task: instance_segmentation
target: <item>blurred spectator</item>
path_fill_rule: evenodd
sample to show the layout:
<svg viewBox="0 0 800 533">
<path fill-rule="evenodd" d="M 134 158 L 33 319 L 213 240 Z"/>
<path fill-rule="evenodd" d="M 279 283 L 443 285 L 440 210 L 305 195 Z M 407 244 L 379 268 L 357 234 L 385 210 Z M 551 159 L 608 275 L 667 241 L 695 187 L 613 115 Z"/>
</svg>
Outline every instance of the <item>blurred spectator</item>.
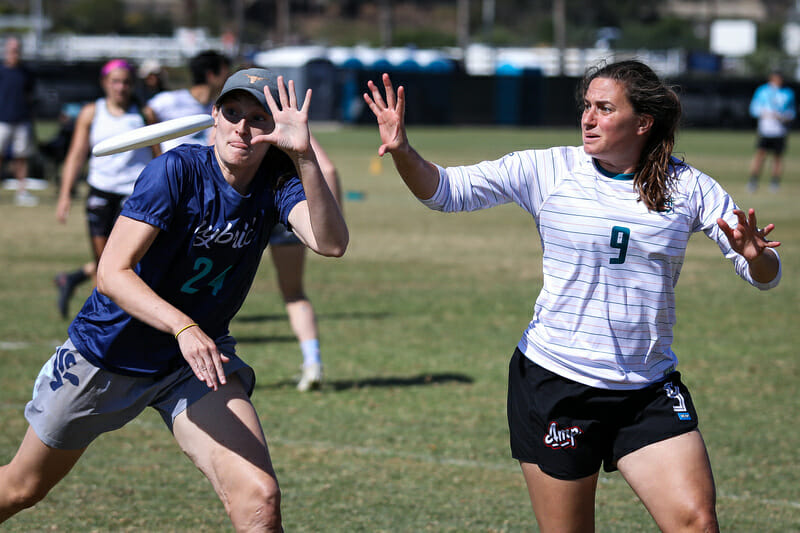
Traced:
<svg viewBox="0 0 800 533">
<path fill-rule="evenodd" d="M 160 92 L 148 101 L 143 111 L 148 121 L 153 123 L 187 116 L 195 114 L 210 114 L 214 102 L 230 72 L 230 60 L 225 56 L 213 50 L 207 50 L 200 53 L 190 59 L 189 68 L 192 78 L 192 85 L 188 88 Z M 209 130 L 202 130 L 197 133 L 162 142 L 160 146 L 163 152 L 175 147 L 185 143 L 209 145 Z"/>
<path fill-rule="evenodd" d="M 754 94 L 750 104 L 750 113 L 752 117 L 758 119 L 758 137 L 756 150 L 750 166 L 750 177 L 747 188 L 750 193 L 757 190 L 759 178 L 765 158 L 770 152 L 773 157 L 772 175 L 770 188 L 773 192 L 778 190 L 783 169 L 783 155 L 789 130 L 789 124 L 796 116 L 794 90 L 784 86 L 784 78 L 780 72 L 774 71 L 769 75 L 768 82 L 758 87 Z"/>
<path fill-rule="evenodd" d="M 137 73 L 140 81 L 138 95 L 139 101 L 143 104 L 149 101 L 152 97 L 166 89 L 167 79 L 167 73 L 164 69 L 159 61 L 154 59 L 146 59 L 139 67 Z"/>
<path fill-rule="evenodd" d="M 4 62 L 0 67 L 0 165 L 5 155 L 9 152 L 14 175 L 17 180 L 17 190 L 15 204 L 23 206 L 35 206 L 39 201 L 26 189 L 26 179 L 28 172 L 28 158 L 33 154 L 32 101 L 34 82 L 33 74 L 21 63 L 21 42 L 15 37 L 8 37 L 5 42 Z"/>
<path fill-rule="evenodd" d="M 78 115 L 82 107 L 82 103 L 74 102 L 62 104 L 58 117 L 58 129 L 52 137 L 44 142 L 38 143 L 38 152 L 41 157 L 39 161 L 42 166 L 42 175 L 46 178 L 53 176 L 56 181 L 60 180 L 60 166 L 67 156 L 68 150 L 75 128 L 75 123 Z"/>
<path fill-rule="evenodd" d="M 75 127 L 75 122 L 82 105 L 76 102 L 64 103 L 61 109 L 58 118 L 59 128 L 54 136 L 46 142 L 39 144 L 39 151 L 45 158 L 57 165 L 61 163 L 66 157 L 69 146 Z"/>
</svg>

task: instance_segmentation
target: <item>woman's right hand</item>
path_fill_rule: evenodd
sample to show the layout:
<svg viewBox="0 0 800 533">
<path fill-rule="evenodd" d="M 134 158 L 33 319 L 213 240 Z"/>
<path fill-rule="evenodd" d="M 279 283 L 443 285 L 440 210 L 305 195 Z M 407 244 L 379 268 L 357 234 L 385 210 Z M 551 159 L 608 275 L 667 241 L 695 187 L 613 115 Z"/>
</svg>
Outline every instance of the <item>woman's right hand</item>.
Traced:
<svg viewBox="0 0 800 533">
<path fill-rule="evenodd" d="M 206 383 L 208 387 L 216 391 L 219 385 L 225 385 L 227 381 L 222 364 L 231 360 L 219 351 L 214 341 L 196 324 L 192 324 L 187 327 L 180 329 L 176 336 L 181 353 L 198 379 Z"/>
<path fill-rule="evenodd" d="M 377 152 L 381 156 L 399 150 L 404 150 L 408 148 L 408 141 L 404 124 L 405 102 L 405 91 L 403 86 L 398 87 L 396 94 L 388 74 L 384 73 L 382 79 L 386 96 L 384 101 L 379 89 L 372 81 L 368 81 L 368 87 L 371 93 L 364 93 L 363 98 L 376 117 L 382 144 Z"/>
<path fill-rule="evenodd" d="M 71 204 L 71 200 L 68 196 L 64 197 L 59 196 L 56 209 L 56 215 L 58 222 L 62 223 L 62 224 L 66 223 L 67 218 L 70 210 Z"/>
</svg>

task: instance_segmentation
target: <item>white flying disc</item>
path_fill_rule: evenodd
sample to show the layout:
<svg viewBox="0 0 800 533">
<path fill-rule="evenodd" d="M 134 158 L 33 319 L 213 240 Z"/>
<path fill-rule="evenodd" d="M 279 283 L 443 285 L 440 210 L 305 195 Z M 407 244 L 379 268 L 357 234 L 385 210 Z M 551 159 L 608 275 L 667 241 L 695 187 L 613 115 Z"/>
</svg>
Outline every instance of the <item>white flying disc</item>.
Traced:
<svg viewBox="0 0 800 533">
<path fill-rule="evenodd" d="M 207 114 L 198 114 L 169 120 L 139 128 L 115 135 L 100 142 L 93 147 L 92 156 L 104 156 L 157 144 L 167 140 L 190 134 L 212 126 L 213 122 L 212 116 Z"/>
</svg>

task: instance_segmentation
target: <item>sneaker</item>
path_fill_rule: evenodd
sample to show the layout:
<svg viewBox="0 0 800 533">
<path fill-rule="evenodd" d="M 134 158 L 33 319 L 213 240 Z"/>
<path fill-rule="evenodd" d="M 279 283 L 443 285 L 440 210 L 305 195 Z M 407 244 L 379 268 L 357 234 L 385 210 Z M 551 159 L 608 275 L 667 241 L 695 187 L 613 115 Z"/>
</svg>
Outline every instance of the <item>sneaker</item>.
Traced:
<svg viewBox="0 0 800 533">
<path fill-rule="evenodd" d="M 57 306 L 62 318 L 66 318 L 68 313 L 68 303 L 74 291 L 78 284 L 67 273 L 63 272 L 55 275 L 54 282 L 58 291 Z"/>
<path fill-rule="evenodd" d="M 17 206 L 32 207 L 38 205 L 39 202 L 37 197 L 27 191 L 22 191 L 17 193 L 15 199 L 15 203 Z"/>
<path fill-rule="evenodd" d="M 323 379 L 323 369 L 321 364 L 314 363 L 316 364 L 304 365 L 302 369 L 302 374 L 297 386 L 297 391 L 304 392 L 311 390 L 315 390 L 321 387 Z"/>
<path fill-rule="evenodd" d="M 756 181 L 749 181 L 746 187 L 746 191 L 749 193 L 754 193 L 757 191 L 758 185 Z"/>
<path fill-rule="evenodd" d="M 780 187 L 779 182 L 777 182 L 773 181 L 770 185 L 769 189 L 771 193 L 776 193 L 779 191 Z"/>
</svg>

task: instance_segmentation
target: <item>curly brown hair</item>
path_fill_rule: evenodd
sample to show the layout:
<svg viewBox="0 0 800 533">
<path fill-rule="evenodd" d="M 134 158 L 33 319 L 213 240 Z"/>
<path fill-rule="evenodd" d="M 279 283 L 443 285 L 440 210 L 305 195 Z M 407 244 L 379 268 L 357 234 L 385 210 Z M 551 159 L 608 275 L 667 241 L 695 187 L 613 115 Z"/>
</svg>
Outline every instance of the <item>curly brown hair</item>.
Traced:
<svg viewBox="0 0 800 533">
<path fill-rule="evenodd" d="M 586 93 L 592 80 L 599 78 L 610 79 L 620 83 L 635 113 L 639 115 L 649 115 L 653 117 L 653 124 L 640 156 L 634 178 L 634 186 L 639 194 L 639 200 L 644 202 L 648 209 L 655 211 L 667 210 L 670 202 L 673 185 L 677 175 L 677 167 L 682 166 L 683 162 L 672 157 L 675 141 L 675 135 L 681 119 L 681 104 L 676 91 L 666 85 L 650 67 L 638 60 L 626 60 L 618 62 L 596 65 L 588 69 L 578 87 L 577 95 L 579 106 L 583 104 Z"/>
</svg>

